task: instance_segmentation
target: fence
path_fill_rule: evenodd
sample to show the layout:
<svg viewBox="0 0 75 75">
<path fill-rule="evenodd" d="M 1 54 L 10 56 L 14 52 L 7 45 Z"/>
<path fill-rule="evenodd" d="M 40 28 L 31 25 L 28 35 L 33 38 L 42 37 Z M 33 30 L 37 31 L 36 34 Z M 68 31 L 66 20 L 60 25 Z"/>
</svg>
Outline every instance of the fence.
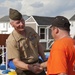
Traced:
<svg viewBox="0 0 75 75">
<path fill-rule="evenodd" d="M 9 34 L 0 34 L 0 46 L 4 45 L 5 47 L 6 45 L 6 39 L 8 38 Z M 2 52 L 0 48 L 0 50 L 0 55 Z"/>
<path fill-rule="evenodd" d="M 2 57 L 2 61 L 1 65 L 6 65 L 5 67 L 7 70 L 7 62 L 8 64 L 7 59 L 7 53 L 6 46 L 5 48 L 3 44 L 2 47 L 0 44 L 0 49 L 2 52 L 0 55 Z"/>
<path fill-rule="evenodd" d="M 9 34 L 0 34 L 0 61 L 1 65 L 5 65 L 6 63 L 6 70 L 7 68 L 7 57 L 6 54 L 7 56 L 6 51 L 7 53 L 6 48 L 6 39 L 8 38 Z M 2 59 L 1 60 L 1 58 L 2 58 Z M 1 62 L 2 62 L 2 63 L 1 64 Z"/>
<path fill-rule="evenodd" d="M 4 45 L 5 46 L 6 39 L 8 38 L 9 34 L 0 34 L 0 45 Z"/>
<path fill-rule="evenodd" d="M 8 64 L 7 53 L 7 48 L 3 46 L 5 45 L 2 45 L 1 47 L 0 45 L 0 50 L 2 50 L 2 53 L 0 55 L 2 58 L 2 63 L 0 65 L 0 75 L 9 75 L 9 74 L 13 75 L 17 75 L 17 74 L 14 68 L 10 67 L 12 68 L 8 67 L 9 62 Z M 5 50 L 6 50 L 6 51 L 5 52 Z M 11 65 L 12 67 L 12 64 Z"/>
</svg>

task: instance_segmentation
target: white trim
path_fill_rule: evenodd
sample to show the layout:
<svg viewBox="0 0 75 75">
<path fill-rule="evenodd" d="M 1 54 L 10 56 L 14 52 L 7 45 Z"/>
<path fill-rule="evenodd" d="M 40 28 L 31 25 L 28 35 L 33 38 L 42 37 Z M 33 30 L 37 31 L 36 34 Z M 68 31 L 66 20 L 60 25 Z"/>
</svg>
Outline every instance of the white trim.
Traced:
<svg viewBox="0 0 75 75">
<path fill-rule="evenodd" d="M 38 24 L 36 22 L 36 31 L 38 34 Z"/>
<path fill-rule="evenodd" d="M 54 41 L 54 39 L 49 39 L 48 41 L 47 40 L 39 40 L 39 42 L 41 42 L 41 43 L 46 43 L 46 50 L 49 50 L 54 42 L 52 42 L 51 44 L 50 43 L 51 41 Z M 50 44 L 50 45 L 49 44 Z"/>
<path fill-rule="evenodd" d="M 33 20 L 35 24 L 36 22 L 38 26 L 38 24 L 34 18 L 35 17 L 31 16 L 26 20 L 25 21 L 26 23 L 31 17 Z M 29 23 L 30 23 L 32 22 L 27 22 Z"/>
<path fill-rule="evenodd" d="M 8 31 L 8 26 L 7 22 L 3 22 L 5 23 L 2 23 L 2 27 L 1 32 L 5 32 Z"/>
<path fill-rule="evenodd" d="M 37 26 L 39 26 L 39 25 L 36 20 L 35 20 L 33 16 L 32 17 L 36 23 Z"/>
<path fill-rule="evenodd" d="M 48 29 L 53 25 L 50 25 L 45 28 Z"/>
<path fill-rule="evenodd" d="M 46 40 L 46 27 L 39 27 L 39 36 L 40 34 L 40 29 L 43 28 L 45 29 L 45 34 L 44 32 L 45 36 L 45 39 L 39 39 L 42 40 Z"/>
<path fill-rule="evenodd" d="M 47 27 L 51 25 L 38 25 L 41 26 L 46 26 Z"/>
<path fill-rule="evenodd" d="M 35 23 L 36 25 L 36 31 L 38 34 L 38 26 L 39 26 L 37 22 L 36 21 L 33 16 L 31 16 L 24 22 L 27 24 L 31 24 Z M 33 19 L 34 22 L 27 22 L 30 18 Z"/>
<path fill-rule="evenodd" d="M 47 42 L 47 40 L 45 39 L 41 40 L 43 39 L 40 39 L 39 42 Z"/>
<path fill-rule="evenodd" d="M 46 39 L 47 43 L 46 41 L 46 49 L 50 49 L 51 45 L 49 45 L 51 41 L 55 40 L 54 39 L 50 39 L 49 36 L 49 28 L 52 26 L 50 25 L 46 27 L 47 35 L 46 33 L 47 38 L 46 36 L 47 41 Z"/>
<path fill-rule="evenodd" d="M 37 22 L 25 22 L 25 24 L 32 24 Z"/>
<path fill-rule="evenodd" d="M 25 22 L 29 20 L 29 19 L 33 17 L 31 15 L 29 18 L 25 20 Z"/>
</svg>

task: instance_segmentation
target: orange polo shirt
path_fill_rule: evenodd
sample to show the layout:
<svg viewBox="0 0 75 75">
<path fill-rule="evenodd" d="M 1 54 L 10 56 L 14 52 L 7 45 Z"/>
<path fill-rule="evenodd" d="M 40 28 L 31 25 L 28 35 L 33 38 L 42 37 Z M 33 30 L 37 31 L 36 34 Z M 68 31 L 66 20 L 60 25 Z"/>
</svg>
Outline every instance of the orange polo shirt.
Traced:
<svg viewBox="0 0 75 75">
<path fill-rule="evenodd" d="M 51 49 L 50 55 L 48 59 L 47 66 L 47 75 L 56 75 L 60 73 L 67 73 L 67 75 L 75 75 L 75 44 L 72 38 L 66 37 L 64 38 L 63 38 L 59 40 L 55 41 Z"/>
</svg>

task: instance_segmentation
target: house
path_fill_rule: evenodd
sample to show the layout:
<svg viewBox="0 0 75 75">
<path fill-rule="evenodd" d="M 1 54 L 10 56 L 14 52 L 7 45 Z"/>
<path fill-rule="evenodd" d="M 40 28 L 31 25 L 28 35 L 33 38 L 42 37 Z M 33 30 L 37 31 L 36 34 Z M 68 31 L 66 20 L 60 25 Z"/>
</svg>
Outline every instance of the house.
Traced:
<svg viewBox="0 0 75 75">
<path fill-rule="evenodd" d="M 73 15 L 69 20 L 71 24 L 70 28 L 71 32 L 70 30 L 70 34 L 74 39 L 75 35 L 75 15 Z"/>
<path fill-rule="evenodd" d="M 54 17 L 50 17 L 38 16 L 30 16 L 26 21 L 26 26 L 32 27 L 39 35 L 40 37 L 40 41 L 44 46 L 46 49 L 47 50 L 49 50 L 51 45 L 50 45 L 53 41 L 50 31 L 49 26 L 50 26 L 52 21 L 53 21 Z"/>
<path fill-rule="evenodd" d="M 32 27 L 39 35 L 40 37 L 40 41 L 44 46 L 46 49 L 46 50 L 50 50 L 49 49 L 53 41 L 49 28 L 49 25 L 50 27 L 52 20 L 53 22 L 54 17 L 50 17 L 40 16 L 31 16 L 23 15 L 23 17 L 25 21 L 26 26 Z M 5 16 L 1 18 L 0 21 L 0 34 L 10 34 L 11 33 L 13 29 L 9 23 L 9 17 L 7 16 Z M 70 34 L 72 37 L 75 37 L 75 29 L 74 31 L 75 27 L 75 15 L 73 15 L 69 20 L 71 24 L 70 29 L 71 29 Z"/>
<path fill-rule="evenodd" d="M 10 24 L 9 21 L 9 16 L 5 16 L 1 18 L 0 21 L 0 34 L 10 34 L 12 32 L 13 28 Z M 28 19 L 29 17 L 30 16 L 24 15 L 23 16 L 24 20 Z"/>
</svg>

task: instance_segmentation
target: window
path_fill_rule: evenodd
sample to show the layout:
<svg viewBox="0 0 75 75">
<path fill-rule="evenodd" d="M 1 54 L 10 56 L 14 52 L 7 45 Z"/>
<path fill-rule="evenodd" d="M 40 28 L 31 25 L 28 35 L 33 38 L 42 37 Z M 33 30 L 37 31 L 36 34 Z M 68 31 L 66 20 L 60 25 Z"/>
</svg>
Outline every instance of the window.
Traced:
<svg viewBox="0 0 75 75">
<path fill-rule="evenodd" d="M 39 35 L 40 35 L 40 39 L 45 39 L 45 38 L 46 34 L 45 36 L 46 32 L 45 28 L 40 28 Z"/>
<path fill-rule="evenodd" d="M 4 22 L 3 24 L 3 28 L 6 28 L 6 24 Z"/>
</svg>

